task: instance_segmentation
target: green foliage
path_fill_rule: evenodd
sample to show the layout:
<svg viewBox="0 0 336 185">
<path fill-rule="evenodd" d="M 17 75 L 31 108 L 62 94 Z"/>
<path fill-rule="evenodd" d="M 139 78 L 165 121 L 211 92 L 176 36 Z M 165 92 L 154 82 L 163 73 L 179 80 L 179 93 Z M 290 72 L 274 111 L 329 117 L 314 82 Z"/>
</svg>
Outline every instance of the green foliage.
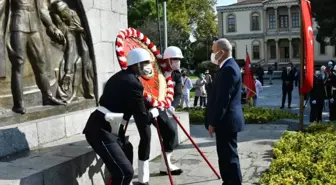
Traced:
<svg viewBox="0 0 336 185">
<path fill-rule="evenodd" d="M 277 109 L 271 109 L 255 107 L 243 107 L 244 116 L 246 124 L 254 124 L 259 123 L 257 124 L 262 124 L 274 121 L 281 119 L 298 119 L 298 117 L 296 114 L 288 113 L 288 112 Z M 185 111 L 189 112 L 189 116 L 191 124 L 192 123 L 204 123 L 205 119 L 205 109 L 199 108 L 188 108 L 184 109 L 180 109 L 177 111 Z"/>
<path fill-rule="evenodd" d="M 336 184 L 336 131 L 336 123 L 319 123 L 317 124 L 312 124 L 304 133 L 290 132 L 286 132 L 282 137 L 280 141 L 276 143 L 273 151 L 274 157 L 269 171 L 263 175 L 260 181 L 262 184 L 273 185 L 332 185 Z"/>
<path fill-rule="evenodd" d="M 185 57 L 185 61 L 182 61 L 182 66 L 187 67 L 193 66 L 209 58 L 211 51 L 212 37 L 217 36 L 217 17 L 215 13 L 214 7 L 216 3 L 216 0 L 190 0 L 186 1 L 182 0 L 167 0 L 168 40 L 168 44 L 180 47 Z M 128 0 L 128 20 L 129 26 L 138 29 L 150 37 L 151 40 L 155 41 L 156 45 L 160 44 L 158 40 L 159 36 L 157 25 L 156 0 Z M 163 15 L 162 4 L 162 0 L 160 0 L 159 11 L 159 17 L 162 26 Z M 191 44 L 189 39 L 192 34 L 197 41 L 197 47 Z"/>
<path fill-rule="evenodd" d="M 335 15 L 336 1 L 334 0 L 310 0 L 311 2 L 312 12 L 313 16 L 319 27 L 318 28 L 317 41 L 320 42 L 324 42 L 328 44 L 335 45 L 336 43 L 336 32 L 335 27 L 336 29 L 336 13 Z"/>
</svg>

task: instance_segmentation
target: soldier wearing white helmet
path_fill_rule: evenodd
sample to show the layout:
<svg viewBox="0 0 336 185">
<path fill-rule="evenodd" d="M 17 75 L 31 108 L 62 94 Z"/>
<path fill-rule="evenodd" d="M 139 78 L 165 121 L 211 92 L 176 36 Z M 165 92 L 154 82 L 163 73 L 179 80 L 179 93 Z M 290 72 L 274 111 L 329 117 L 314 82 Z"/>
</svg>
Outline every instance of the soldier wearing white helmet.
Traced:
<svg viewBox="0 0 336 185">
<path fill-rule="evenodd" d="M 143 95 L 144 87 L 137 77 L 142 77 L 146 79 L 153 77 L 153 71 L 151 63 L 150 64 L 151 57 L 148 51 L 141 48 L 131 50 L 127 56 L 128 70 L 123 70 L 117 73 L 110 78 L 105 85 L 104 90 L 99 102 L 100 106 L 91 115 L 83 132 L 85 135 L 88 142 L 92 147 L 93 149 L 102 159 L 113 178 L 113 185 L 130 185 L 134 174 L 132 163 L 132 146 L 125 138 L 125 134 L 124 129 L 125 121 L 119 122 L 115 120 L 115 113 L 121 113 L 128 114 L 133 116 L 137 125 L 149 125 L 152 119 L 158 116 L 158 110 L 154 108 L 148 110 L 145 104 Z"/>
</svg>

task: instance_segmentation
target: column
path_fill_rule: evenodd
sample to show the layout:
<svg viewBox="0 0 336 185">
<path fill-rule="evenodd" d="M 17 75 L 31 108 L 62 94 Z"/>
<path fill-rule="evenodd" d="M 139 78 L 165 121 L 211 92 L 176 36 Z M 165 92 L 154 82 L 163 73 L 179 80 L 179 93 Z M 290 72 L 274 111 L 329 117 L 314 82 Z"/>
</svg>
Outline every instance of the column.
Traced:
<svg viewBox="0 0 336 185">
<path fill-rule="evenodd" d="M 275 15 L 275 20 L 276 24 L 275 28 L 278 32 L 278 7 L 274 7 Z"/>
<path fill-rule="evenodd" d="M 264 42 L 264 55 L 265 63 L 268 63 L 268 47 L 267 43 L 268 43 L 266 39 Z"/>
<path fill-rule="evenodd" d="M 276 62 L 280 63 L 278 62 L 280 62 L 280 57 L 279 52 L 280 54 L 279 49 L 279 40 L 277 39 L 275 39 L 276 47 Z"/>
<path fill-rule="evenodd" d="M 289 38 L 289 59 L 291 63 L 292 61 L 292 56 L 293 58 L 292 54 L 293 56 L 292 42 L 292 38 Z"/>
<path fill-rule="evenodd" d="M 268 20 L 267 12 L 267 8 L 265 7 L 264 6 L 263 13 L 264 22 L 263 25 L 264 23 L 263 28 L 264 32 L 267 32 L 268 26 L 267 22 L 268 24 L 267 20 Z"/>
<path fill-rule="evenodd" d="M 288 25 L 290 27 L 288 27 L 290 31 L 292 28 L 292 19 L 291 10 L 291 6 L 288 6 Z"/>
</svg>

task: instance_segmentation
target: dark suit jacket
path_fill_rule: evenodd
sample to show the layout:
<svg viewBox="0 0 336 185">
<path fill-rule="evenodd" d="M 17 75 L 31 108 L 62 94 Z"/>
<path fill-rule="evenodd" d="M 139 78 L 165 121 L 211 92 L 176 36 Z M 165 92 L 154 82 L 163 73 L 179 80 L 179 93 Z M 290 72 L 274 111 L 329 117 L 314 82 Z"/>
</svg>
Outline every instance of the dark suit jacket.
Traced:
<svg viewBox="0 0 336 185">
<path fill-rule="evenodd" d="M 206 118 L 205 125 L 207 129 L 209 124 L 216 127 L 216 132 L 228 132 L 226 133 L 234 132 L 238 132 L 242 131 L 245 123 L 241 103 L 241 97 L 242 81 L 240 69 L 238 65 L 234 59 L 228 59 L 224 64 L 218 72 L 217 76 L 213 84 L 213 87 L 210 92 L 209 99 L 207 106 Z"/>
<path fill-rule="evenodd" d="M 282 84 L 282 90 L 285 91 L 292 91 L 294 87 L 293 88 L 295 79 L 295 74 L 294 70 L 291 70 L 288 75 L 287 72 L 287 70 L 283 70 L 281 78 L 283 83 Z M 287 85 L 286 82 L 289 82 Z"/>
</svg>

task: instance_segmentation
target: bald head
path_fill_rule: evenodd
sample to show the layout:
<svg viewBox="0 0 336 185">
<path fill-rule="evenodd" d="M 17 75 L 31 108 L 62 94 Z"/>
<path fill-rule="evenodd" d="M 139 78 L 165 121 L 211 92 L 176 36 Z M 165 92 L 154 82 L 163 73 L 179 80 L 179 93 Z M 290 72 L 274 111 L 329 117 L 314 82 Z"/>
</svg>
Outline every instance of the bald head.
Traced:
<svg viewBox="0 0 336 185">
<path fill-rule="evenodd" d="M 231 53 L 232 51 L 232 46 L 231 44 L 227 39 L 223 38 L 218 40 L 214 43 L 217 44 L 218 49 L 221 50 L 227 51 Z"/>
<path fill-rule="evenodd" d="M 218 61 L 218 64 L 222 63 L 225 59 L 232 56 L 232 46 L 230 42 L 227 39 L 223 38 L 214 42 L 213 46 L 212 47 L 212 52 L 213 54 L 214 52 L 216 61 Z"/>
</svg>

